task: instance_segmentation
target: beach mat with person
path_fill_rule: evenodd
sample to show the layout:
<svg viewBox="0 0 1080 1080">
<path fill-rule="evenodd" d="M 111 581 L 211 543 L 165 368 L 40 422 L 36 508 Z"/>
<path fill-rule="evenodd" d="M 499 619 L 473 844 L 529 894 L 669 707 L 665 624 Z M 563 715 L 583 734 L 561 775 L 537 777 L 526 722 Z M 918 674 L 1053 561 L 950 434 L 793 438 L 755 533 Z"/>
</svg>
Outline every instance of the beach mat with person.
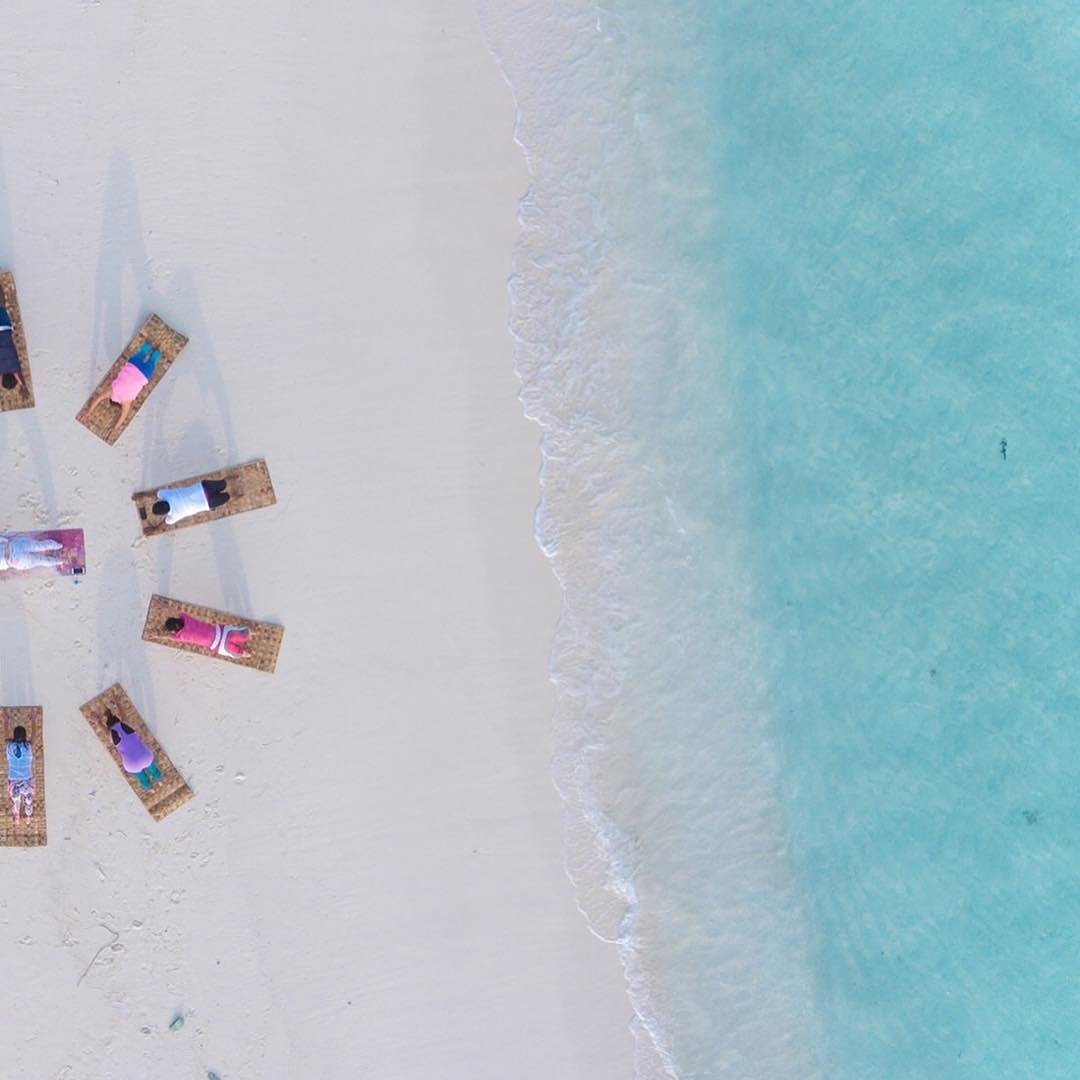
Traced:
<svg viewBox="0 0 1080 1080">
<path fill-rule="evenodd" d="M 240 465 L 204 474 L 135 493 L 131 497 L 136 506 L 143 534 L 149 536 L 273 505 L 276 498 L 266 461 L 260 459 Z"/>
<path fill-rule="evenodd" d="M 60 529 L 25 532 L 0 533 L 0 580 L 40 571 L 47 571 L 63 576 L 82 576 L 86 570 L 85 536 L 82 529 Z"/>
<path fill-rule="evenodd" d="M 95 734 L 128 782 L 129 787 L 155 820 L 160 821 L 192 799 L 194 794 L 148 728 L 124 689 L 117 683 L 83 705 L 80 710 Z"/>
<path fill-rule="evenodd" d="M 179 650 L 208 656 L 269 673 L 275 669 L 284 634 L 283 626 L 245 618 L 215 609 L 155 594 L 150 599 L 142 636 L 143 640 Z"/>
<path fill-rule="evenodd" d="M 0 724 L 4 745 L 4 789 L 8 804 L 0 815 L 0 846 L 19 847 L 44 846 L 47 842 L 47 830 L 45 788 L 45 756 L 43 738 L 43 711 L 41 707 L 0 707 Z"/>
<path fill-rule="evenodd" d="M 139 329 L 98 385 L 75 418 L 109 445 L 113 445 L 142 408 L 149 396 L 187 344 L 189 338 L 168 325 L 157 314 L 152 314 Z"/>
</svg>

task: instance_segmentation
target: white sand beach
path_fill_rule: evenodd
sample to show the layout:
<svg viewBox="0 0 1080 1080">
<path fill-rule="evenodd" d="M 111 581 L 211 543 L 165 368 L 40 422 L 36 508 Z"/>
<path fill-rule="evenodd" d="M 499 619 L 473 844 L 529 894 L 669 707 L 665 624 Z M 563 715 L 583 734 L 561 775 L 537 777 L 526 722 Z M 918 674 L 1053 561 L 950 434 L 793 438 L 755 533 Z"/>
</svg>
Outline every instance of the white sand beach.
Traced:
<svg viewBox="0 0 1080 1080">
<path fill-rule="evenodd" d="M 631 1014 L 615 949 L 589 934 L 563 870 L 560 802 L 550 780 L 552 691 L 545 670 L 561 597 L 531 532 L 537 494 L 538 430 L 522 417 L 512 365 L 505 286 L 526 166 L 512 139 L 513 101 L 481 38 L 471 0 L 394 4 L 223 3 L 20 2 L 6 6 L 0 54 L 0 266 L 15 271 L 38 408 L 0 415 L 0 529 L 85 528 L 89 569 L 83 583 L 44 578 L 0 583 L 0 704 L 44 706 L 49 846 L 38 850 L 0 849 L 0 967 L 9 981 L 0 1076 L 33 1080 L 177 1080 L 215 1073 L 223 1080 L 465 1080 L 605 1080 L 632 1076 Z M 151 821 L 79 713 L 79 706 L 118 679 L 197 796 L 161 824 Z M 141 642 L 146 603 L 154 592 L 286 625 L 280 663 L 272 676 Z M 270 464 L 277 506 L 144 540 L 129 499 L 134 490 L 263 456 Z M 106 446 L 73 417 L 138 325 L 153 311 L 189 336 L 190 344 L 115 447 Z"/>
</svg>

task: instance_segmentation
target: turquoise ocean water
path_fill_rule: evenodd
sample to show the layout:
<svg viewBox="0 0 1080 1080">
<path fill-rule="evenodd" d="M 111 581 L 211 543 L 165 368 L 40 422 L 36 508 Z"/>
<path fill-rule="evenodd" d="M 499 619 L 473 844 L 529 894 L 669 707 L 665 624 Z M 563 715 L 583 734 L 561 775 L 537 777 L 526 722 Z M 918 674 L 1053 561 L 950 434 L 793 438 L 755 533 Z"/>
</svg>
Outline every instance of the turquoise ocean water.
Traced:
<svg viewBox="0 0 1080 1080">
<path fill-rule="evenodd" d="M 1074 3 L 821 0 L 480 1 L 482 24 L 518 103 L 517 135 L 532 170 L 510 287 L 524 407 L 543 426 L 544 466 L 536 532 L 566 592 L 551 665 L 558 692 L 555 778 L 567 804 L 568 867 L 592 929 L 619 945 L 636 1011 L 641 1077 L 1040 1078 L 1080 1076 L 1080 982 L 1075 973 L 1080 920 L 1080 420 L 1078 231 L 1080 10 Z"/>
</svg>

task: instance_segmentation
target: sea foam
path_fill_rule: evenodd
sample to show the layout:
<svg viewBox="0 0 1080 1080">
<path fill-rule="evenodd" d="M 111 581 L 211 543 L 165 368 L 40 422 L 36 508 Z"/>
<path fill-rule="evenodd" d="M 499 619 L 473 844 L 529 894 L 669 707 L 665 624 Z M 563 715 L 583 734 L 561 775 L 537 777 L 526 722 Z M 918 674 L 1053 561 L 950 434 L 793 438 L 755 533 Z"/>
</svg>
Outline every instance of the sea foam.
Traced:
<svg viewBox="0 0 1080 1080">
<path fill-rule="evenodd" d="M 804 917 L 792 874 L 778 789 L 777 760 L 759 659 L 760 638 L 746 518 L 748 473 L 735 419 L 712 264 L 723 210 L 710 168 L 705 46 L 688 5 L 619 5 L 616 12 L 586 2 L 482 3 L 481 23 L 517 101 L 516 133 L 531 172 L 510 279 L 515 357 L 525 412 L 541 426 L 543 457 L 537 537 L 565 591 L 550 667 L 557 690 L 555 780 L 566 805 L 567 866 L 589 926 L 620 949 L 636 1014 L 637 1069 L 641 1077 L 814 1077 L 816 1032 Z"/>
</svg>

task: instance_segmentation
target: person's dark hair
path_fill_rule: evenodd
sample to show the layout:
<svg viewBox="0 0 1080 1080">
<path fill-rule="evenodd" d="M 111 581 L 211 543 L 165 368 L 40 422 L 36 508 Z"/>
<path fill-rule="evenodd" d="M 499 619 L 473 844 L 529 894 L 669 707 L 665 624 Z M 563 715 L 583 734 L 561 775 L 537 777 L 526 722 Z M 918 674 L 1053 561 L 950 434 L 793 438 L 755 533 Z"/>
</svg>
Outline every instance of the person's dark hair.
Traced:
<svg viewBox="0 0 1080 1080">
<path fill-rule="evenodd" d="M 164 625 L 165 630 L 171 633 L 177 632 L 183 629 L 184 625 L 184 619 L 174 616 L 166 619 Z"/>
<path fill-rule="evenodd" d="M 168 514 L 170 509 L 170 504 L 164 500 L 159 500 L 154 503 L 151 509 L 154 514 L 158 516 L 164 516 Z"/>
<path fill-rule="evenodd" d="M 6 298 L 4 289 L 2 284 L 0 284 L 0 307 L 6 307 Z"/>
<path fill-rule="evenodd" d="M 102 721 L 108 726 L 120 723 L 120 719 L 110 709 L 106 708 L 105 712 L 105 716 Z"/>
<path fill-rule="evenodd" d="M 28 742 L 26 729 L 21 725 L 15 727 L 13 731 L 13 737 L 11 741 L 17 743 L 24 743 Z"/>
<path fill-rule="evenodd" d="M 17 379 L 13 373 L 4 373 L 0 378 L 0 384 L 5 389 L 9 390 L 14 389 L 17 385 Z M 2 302 L 0 302 L 0 306 L 2 306 Z"/>
</svg>

